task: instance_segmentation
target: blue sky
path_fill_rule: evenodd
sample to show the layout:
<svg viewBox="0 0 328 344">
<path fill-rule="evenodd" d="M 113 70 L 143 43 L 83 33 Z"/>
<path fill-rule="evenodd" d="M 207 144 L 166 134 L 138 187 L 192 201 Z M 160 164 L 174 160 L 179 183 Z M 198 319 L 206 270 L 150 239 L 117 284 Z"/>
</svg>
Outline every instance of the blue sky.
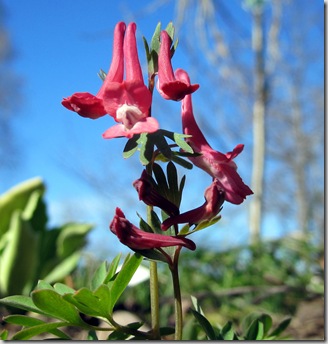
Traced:
<svg viewBox="0 0 328 344">
<path fill-rule="evenodd" d="M 50 224 L 60 224 L 67 220 L 94 222 L 98 224 L 90 239 L 90 250 L 105 254 L 107 250 L 119 251 L 123 248 L 108 230 L 108 224 L 113 215 L 115 206 L 119 206 L 131 216 L 130 221 L 137 223 L 136 210 L 143 211 L 131 183 L 138 178 L 142 168 L 135 157 L 124 162 L 121 154 L 125 143 L 124 139 L 106 141 L 102 139 L 101 134 L 114 123 L 109 116 L 95 121 L 84 119 L 64 108 L 61 104 L 62 98 L 79 91 L 98 92 L 101 82 L 97 75 L 100 68 L 107 71 L 111 58 L 113 28 L 118 21 L 130 21 L 132 13 L 137 16 L 137 36 L 141 61 L 145 63 L 144 52 L 142 48 L 142 36 L 150 39 L 157 23 L 161 21 L 165 25 L 174 18 L 174 2 L 170 1 L 159 10 L 150 15 L 138 17 L 141 3 L 144 7 L 154 1 L 62 0 L 2 0 L 7 13 L 5 26 L 9 32 L 16 54 L 12 67 L 23 80 L 23 101 L 14 120 L 15 139 L 21 151 L 22 161 L 15 171 L 7 174 L 0 186 L 1 193 L 15 184 L 35 176 L 42 176 L 48 187 L 46 197 L 49 207 Z M 244 243 L 247 239 L 247 202 L 237 208 L 226 204 L 225 209 L 232 209 L 240 214 L 235 222 L 236 229 L 227 228 L 229 221 L 223 213 L 222 228 L 219 235 L 209 229 L 207 234 L 200 233 L 191 238 L 200 240 L 205 244 L 213 243 L 219 247 L 233 238 L 234 242 Z M 103 186 L 107 191 L 108 197 L 99 197 L 93 188 L 89 187 L 65 167 L 64 159 L 73 165 L 76 158 L 76 166 L 92 167 L 112 176 L 110 185 Z M 210 183 L 209 177 L 201 178 L 199 174 L 194 173 L 186 179 L 193 185 L 188 200 L 192 206 L 199 206 L 203 201 L 203 191 Z M 188 70 L 188 60 L 182 51 L 178 49 L 173 61 L 174 68 L 182 67 Z M 236 162 L 241 166 L 240 173 L 246 183 L 250 184 L 249 171 L 242 170 L 247 165 L 242 153 Z M 163 128 L 167 123 L 164 110 L 159 109 L 159 122 Z M 279 236 L 282 232 L 273 225 L 268 235 Z M 180 122 L 167 129 L 180 132 Z M 170 111 L 179 111 L 179 104 L 170 104 Z M 236 12 L 237 17 L 242 11 L 239 6 Z M 275 218 L 268 218 L 268 222 L 273 223 Z M 107 219 L 102 216 L 108 210 Z M 196 194 L 202 196 L 195 199 Z M 128 187 L 131 192 L 125 191 Z"/>
</svg>

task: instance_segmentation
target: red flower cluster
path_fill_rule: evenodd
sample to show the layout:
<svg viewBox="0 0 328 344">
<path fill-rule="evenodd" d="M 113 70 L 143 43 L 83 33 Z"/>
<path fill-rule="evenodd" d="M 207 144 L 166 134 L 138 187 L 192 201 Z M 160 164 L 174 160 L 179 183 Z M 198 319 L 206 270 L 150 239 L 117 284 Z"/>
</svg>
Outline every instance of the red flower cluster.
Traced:
<svg viewBox="0 0 328 344">
<path fill-rule="evenodd" d="M 177 225 L 182 223 L 197 224 L 203 221 L 212 219 L 219 213 L 225 200 L 235 204 L 241 204 L 247 196 L 252 194 L 250 188 L 244 184 L 237 171 L 237 167 L 233 159 L 242 152 L 244 146 L 240 143 L 232 151 L 225 154 L 212 149 L 197 124 L 193 112 L 191 94 L 199 88 L 198 84 L 191 84 L 187 72 L 180 68 L 173 72 L 171 61 L 171 50 L 172 40 L 167 31 L 162 31 L 160 35 L 160 44 L 158 55 L 157 90 L 164 99 L 178 101 L 182 100 L 181 110 L 182 124 L 184 134 L 189 135 L 186 141 L 198 155 L 189 157 L 192 163 L 202 169 L 213 177 L 213 182 L 205 191 L 205 203 L 199 207 L 181 214 L 178 207 L 163 195 L 153 179 L 145 170 L 133 184 L 137 191 L 140 199 L 147 205 L 158 207 L 164 211 L 169 217 L 161 224 L 161 228 L 164 232 L 173 225 L 177 231 Z M 80 116 L 95 119 L 108 114 L 118 123 L 105 131 L 103 137 L 107 139 L 119 137 L 132 138 L 135 134 L 148 133 L 153 133 L 159 129 L 159 125 L 156 119 L 150 116 L 150 110 L 152 103 L 152 93 L 145 84 L 138 56 L 136 40 L 136 24 L 119 22 L 115 27 L 112 60 L 109 70 L 100 89 L 96 95 L 85 92 L 75 93 L 71 96 L 63 99 L 62 104 L 71 111 L 77 112 Z M 172 236 L 155 233 L 146 232 L 136 227 L 126 219 L 124 213 L 118 207 L 109 228 L 119 239 L 122 243 L 134 250 L 146 250 L 172 246 L 183 246 L 193 251 L 196 247 L 194 242 L 180 235 Z"/>
</svg>

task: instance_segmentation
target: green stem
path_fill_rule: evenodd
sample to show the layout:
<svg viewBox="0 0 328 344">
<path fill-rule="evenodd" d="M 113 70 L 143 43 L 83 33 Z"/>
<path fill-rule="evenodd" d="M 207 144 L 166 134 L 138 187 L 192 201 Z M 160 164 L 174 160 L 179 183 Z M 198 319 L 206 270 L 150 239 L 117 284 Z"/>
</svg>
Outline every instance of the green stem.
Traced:
<svg viewBox="0 0 328 344">
<path fill-rule="evenodd" d="M 175 302 L 175 340 L 182 340 L 182 332 L 183 322 L 182 307 L 181 292 L 179 278 L 178 267 L 178 263 L 179 249 L 177 249 L 176 256 L 173 264 L 170 268 L 171 273 L 173 282 L 174 294 Z"/>
<path fill-rule="evenodd" d="M 157 267 L 157 263 L 154 261 L 150 261 L 150 293 L 151 315 L 151 322 L 153 335 L 153 339 L 160 339 L 159 322 L 159 295 Z"/>
</svg>

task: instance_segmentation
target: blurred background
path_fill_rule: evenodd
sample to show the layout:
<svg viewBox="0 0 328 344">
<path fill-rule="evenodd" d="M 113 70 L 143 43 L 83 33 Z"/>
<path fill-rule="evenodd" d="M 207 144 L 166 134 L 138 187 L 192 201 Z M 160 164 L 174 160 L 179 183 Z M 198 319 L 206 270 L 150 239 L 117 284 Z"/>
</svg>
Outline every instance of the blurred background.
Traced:
<svg viewBox="0 0 328 344">
<path fill-rule="evenodd" d="M 110 2 L 105 0 L 59 0 L 55 2 L 38 0 L 0 0 L 0 194 L 18 184 L 36 176 L 41 177 L 46 187 L 44 194 L 48 228 L 56 228 L 64 223 L 91 223 L 94 229 L 86 230 L 81 262 L 70 274 L 77 286 L 81 286 L 98 261 L 112 258 L 119 252 L 128 252 L 107 229 L 117 206 L 121 207 L 131 222 L 137 223 L 136 211 L 145 212 L 131 183 L 141 175 L 141 166 L 136 155 L 126 161 L 122 157 L 125 139 L 103 140 L 101 134 L 114 123 L 109 115 L 94 121 L 82 118 L 61 106 L 61 99 L 75 92 L 96 93 L 100 87 L 99 69 L 107 71 L 111 61 L 113 30 L 118 21 L 136 21 L 139 54 L 146 76 L 146 62 L 142 40 L 143 35 L 149 42 L 158 22 L 165 28 L 170 21 L 174 23 L 179 44 L 172 61 L 174 69 L 181 67 L 189 72 L 192 83 L 200 83 L 200 88 L 193 96 L 195 117 L 212 147 L 222 152 L 229 152 L 239 143 L 245 144 L 244 151 L 236 158 L 239 174 L 255 193 L 239 206 L 224 204 L 221 220 L 213 227 L 195 234 L 192 239 L 198 244 L 196 253 L 186 253 L 181 276 L 184 293 L 200 294 L 204 301 L 204 307 L 220 307 L 220 315 L 213 313 L 213 319 L 219 322 L 225 317 L 237 320 L 252 309 L 264 309 L 280 317 L 291 314 L 299 317 L 292 324 L 298 329 L 291 333 L 296 338 L 321 336 L 323 329 L 324 159 L 324 6 L 321 0 L 213 0 L 159 0 Z M 211 178 L 195 168 L 191 171 L 180 170 L 181 175 L 188 174 L 181 211 L 202 205 L 204 189 L 211 183 Z M 181 133 L 180 104 L 163 101 L 155 92 L 153 111 L 162 128 Z M 146 313 L 148 296 L 132 291 L 122 302 L 125 307 Z M 163 316 L 169 313 L 168 306 L 163 308 Z M 163 290 L 162 295 L 170 295 L 170 290 Z"/>
</svg>

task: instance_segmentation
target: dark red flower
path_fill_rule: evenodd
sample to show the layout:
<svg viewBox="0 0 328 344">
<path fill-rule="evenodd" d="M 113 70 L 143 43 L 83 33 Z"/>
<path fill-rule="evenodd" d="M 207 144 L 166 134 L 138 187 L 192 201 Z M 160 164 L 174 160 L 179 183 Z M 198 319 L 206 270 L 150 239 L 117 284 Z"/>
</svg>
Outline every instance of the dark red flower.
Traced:
<svg viewBox="0 0 328 344">
<path fill-rule="evenodd" d="M 140 178 L 134 181 L 133 185 L 137 191 L 139 196 L 139 200 L 142 200 L 145 204 L 158 207 L 163 210 L 169 215 L 175 215 L 179 214 L 179 210 L 177 206 L 173 203 L 164 197 L 156 190 L 155 185 L 156 184 L 152 177 L 144 170 Z"/>
<path fill-rule="evenodd" d="M 110 230 L 117 236 L 121 243 L 129 247 L 133 250 L 142 250 L 159 248 L 163 247 L 178 246 L 183 246 L 191 250 L 195 250 L 196 246 L 194 242 L 188 239 L 181 236 L 169 236 L 160 234 L 145 232 L 135 226 L 126 219 L 124 214 L 120 208 L 116 208 L 116 213 L 110 225 Z"/>
<path fill-rule="evenodd" d="M 193 224 L 197 224 L 205 220 L 210 220 L 216 216 L 220 211 L 225 198 L 224 192 L 218 180 L 215 178 L 211 185 L 206 189 L 204 194 L 205 202 L 202 206 L 178 215 L 170 217 L 163 222 L 161 228 L 164 230 L 166 230 L 171 226 L 175 224 L 186 223 Z"/>
</svg>

